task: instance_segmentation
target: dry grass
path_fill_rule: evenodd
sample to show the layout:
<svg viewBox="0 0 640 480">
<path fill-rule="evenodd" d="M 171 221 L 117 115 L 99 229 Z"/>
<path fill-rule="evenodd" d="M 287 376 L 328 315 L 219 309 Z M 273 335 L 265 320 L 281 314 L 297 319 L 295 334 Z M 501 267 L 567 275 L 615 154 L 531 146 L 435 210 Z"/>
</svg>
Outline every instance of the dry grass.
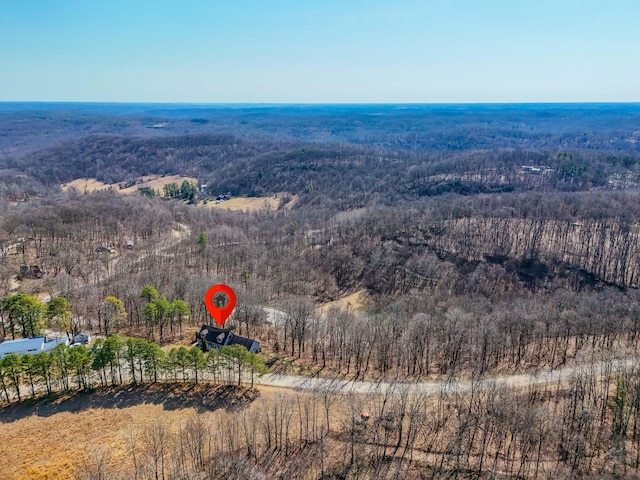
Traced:
<svg viewBox="0 0 640 480">
<path fill-rule="evenodd" d="M 234 417 L 244 410 L 253 411 L 260 415 L 273 414 L 273 409 L 286 403 L 288 409 L 292 409 L 292 436 L 298 419 L 293 401 L 313 398 L 311 394 L 286 392 L 279 388 L 261 386 L 255 389 L 227 386 L 180 384 L 156 384 L 149 385 L 100 388 L 90 393 L 78 393 L 51 400 L 42 400 L 33 404 L 26 402 L 15 404 L 0 410 L 0 454 L 6 461 L 0 463 L 0 479 L 16 479 L 57 480 L 79 478 L 96 478 L 90 475 L 99 470 L 108 478 L 133 478 L 133 459 L 130 448 L 135 445 L 139 462 L 144 462 L 144 441 L 142 437 L 146 429 L 160 422 L 175 439 L 182 428 L 195 418 L 201 418 L 212 426 L 232 422 Z M 289 460 L 281 458 L 280 453 L 274 459 L 275 463 L 269 462 L 270 454 L 260 460 L 261 468 L 275 473 Z M 316 399 L 316 422 L 324 424 L 324 414 L 318 399 Z M 342 415 L 332 415 L 332 429 L 341 429 Z M 328 448 L 342 446 L 342 440 L 328 439 Z M 341 400 L 336 398 L 336 406 L 343 408 Z"/>
<path fill-rule="evenodd" d="M 165 176 L 151 175 L 136 179 L 136 184 L 126 188 L 120 188 L 120 184 L 107 184 L 92 178 L 80 178 L 60 186 L 64 192 L 73 189 L 81 193 L 89 193 L 111 189 L 123 195 L 137 194 L 140 188 L 151 188 L 157 190 L 162 194 L 164 186 L 173 182 L 179 186 L 185 181 L 197 184 L 198 180 L 196 178 L 177 175 Z M 274 211 L 280 209 L 291 209 L 297 202 L 297 196 L 292 196 L 286 193 L 279 193 L 269 197 L 238 197 L 222 202 L 209 201 L 205 204 L 200 201 L 199 206 L 214 208 L 226 209 L 233 211 L 253 212 L 260 211 Z"/>
<path fill-rule="evenodd" d="M 61 185 L 62 190 L 65 191 L 72 189 L 82 193 L 89 193 L 108 189 L 112 187 L 112 185 L 106 184 L 97 180 L 93 178 L 81 178 L 72 181 L 68 183 Z"/>
<path fill-rule="evenodd" d="M 168 184 L 174 183 L 180 186 L 184 180 L 197 185 L 198 182 L 196 178 L 177 175 L 165 176 L 151 175 L 136 179 L 136 184 L 130 187 L 121 189 L 119 184 L 106 184 L 93 178 L 85 178 L 77 179 L 65 184 L 61 185 L 62 190 L 66 191 L 70 189 L 74 189 L 82 193 L 89 193 L 104 190 L 111 188 L 115 191 L 122 194 L 134 194 L 138 192 L 140 188 L 151 188 L 159 190 L 162 195 L 163 187 Z"/>
<path fill-rule="evenodd" d="M 249 405 L 258 395 L 255 390 L 239 389 L 209 385 L 160 385 L 130 386 L 100 389 L 91 393 L 82 393 L 53 400 L 40 401 L 32 405 L 26 403 L 12 405 L 0 411 L 0 458 L 5 459 L 0 464 L 0 479 L 58 480 L 75 478 L 85 468 L 87 463 L 95 463 L 102 452 L 108 455 L 107 461 L 110 466 L 120 471 L 132 462 L 127 441 L 133 432 L 159 419 L 175 427 L 198 412 L 231 409 Z"/>
<path fill-rule="evenodd" d="M 364 308 L 366 304 L 366 290 L 362 290 L 333 301 L 324 304 L 317 309 L 322 313 L 327 313 L 327 311 L 333 307 L 336 307 L 344 310 L 355 311 Z"/>
<path fill-rule="evenodd" d="M 37 413 L 13 422 L 0 424 L 0 434 L 3 440 L 0 446 L 0 456 L 11 461 L 0 465 L 0 478 L 11 479 L 45 479 L 49 480 L 74 478 L 77 468 L 81 466 L 83 455 L 92 445 L 108 445 L 113 448 L 123 447 L 122 434 L 124 429 L 134 417 L 144 418 L 145 415 L 157 415 L 161 407 L 155 405 L 151 406 L 142 405 L 123 410 L 91 409 L 79 412 L 62 412 L 51 416 L 41 417 Z"/>
<path fill-rule="evenodd" d="M 205 205 L 201 203 L 200 205 L 204 207 L 226 209 L 233 211 L 239 211 L 250 212 L 266 210 L 269 211 L 274 211 L 280 208 L 291 209 L 297 202 L 297 196 L 289 196 L 285 193 L 280 193 L 270 197 L 238 197 L 219 203 L 210 201 Z"/>
<path fill-rule="evenodd" d="M 120 193 L 129 194 L 137 193 L 140 188 L 151 188 L 159 190 L 162 193 L 164 186 L 171 183 L 175 183 L 179 186 L 185 181 L 197 184 L 198 180 L 192 177 L 186 177 L 178 175 L 174 175 L 170 176 L 166 176 L 162 177 L 158 176 L 147 176 L 141 178 L 142 182 L 133 186 L 119 190 Z"/>
<path fill-rule="evenodd" d="M 181 338 L 176 338 L 178 339 L 173 340 L 169 343 L 162 345 L 162 349 L 167 352 L 173 348 L 178 348 L 182 347 L 191 348 L 195 342 L 195 338 L 193 333 L 189 334 L 190 335 L 185 335 Z M 192 329 L 195 330 L 200 327 L 199 326 Z"/>
</svg>

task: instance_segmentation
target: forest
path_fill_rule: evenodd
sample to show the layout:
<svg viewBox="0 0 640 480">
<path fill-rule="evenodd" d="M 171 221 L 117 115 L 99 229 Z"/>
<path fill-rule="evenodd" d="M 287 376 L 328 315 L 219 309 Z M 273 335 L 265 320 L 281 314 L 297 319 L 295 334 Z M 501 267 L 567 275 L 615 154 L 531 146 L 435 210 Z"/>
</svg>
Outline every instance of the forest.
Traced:
<svg viewBox="0 0 640 480">
<path fill-rule="evenodd" d="M 0 313 L 4 340 L 54 331 L 71 335 L 84 329 L 99 337 L 94 346 L 69 349 L 38 360 L 0 359 L 1 397 L 7 413 L 26 397 L 76 395 L 76 391 L 117 392 L 128 385 L 208 384 L 240 394 L 252 391 L 250 404 L 233 413 L 212 410 L 181 425 L 161 421 L 142 426 L 130 435 L 127 461 L 113 462 L 116 449 L 86 460 L 87 478 L 604 478 L 637 477 L 640 463 L 638 416 L 640 401 L 636 353 L 640 342 L 640 197 L 640 104 L 462 105 L 355 105 L 225 106 L 0 103 Z M 197 328 L 212 321 L 201 298 L 214 282 L 232 285 L 239 300 L 227 326 L 262 343 L 260 355 L 191 349 Z M 327 386 L 315 391 L 261 390 L 260 376 L 293 375 L 389 385 L 383 392 L 360 393 Z M 126 195 L 118 191 L 146 176 L 197 178 L 198 186 L 186 183 L 187 195 L 178 195 L 180 185 Z M 566 369 L 572 373 L 562 381 L 539 384 L 532 380 L 516 388 L 485 382 L 521 375 L 542 375 Z M 225 207 L 225 198 L 276 198 L 275 206 L 236 212 Z M 86 177 L 112 186 L 101 191 L 62 189 L 62 184 Z M 28 323 L 14 305 L 28 298 L 37 322 Z M 440 386 L 428 394 L 420 388 L 431 381 Z M 356 295 L 361 300 L 345 308 L 344 299 Z M 63 315 L 50 309 L 63 303 Z"/>
</svg>

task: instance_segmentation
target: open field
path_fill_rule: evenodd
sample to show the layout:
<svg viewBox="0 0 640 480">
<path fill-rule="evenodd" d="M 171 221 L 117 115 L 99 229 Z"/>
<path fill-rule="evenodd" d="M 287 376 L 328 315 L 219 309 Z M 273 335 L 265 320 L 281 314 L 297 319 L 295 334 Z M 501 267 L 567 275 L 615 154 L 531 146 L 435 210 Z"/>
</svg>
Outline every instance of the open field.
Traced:
<svg viewBox="0 0 640 480">
<path fill-rule="evenodd" d="M 231 211 L 242 211 L 246 212 L 263 211 L 274 211 L 281 208 L 290 209 L 297 203 L 297 196 L 290 197 L 285 192 L 268 197 L 236 197 L 229 200 L 218 203 L 210 201 L 205 205 L 199 204 L 202 206 L 213 208 L 227 209 Z"/>
<path fill-rule="evenodd" d="M 345 310 L 352 311 L 356 311 L 363 308 L 366 304 L 366 290 L 362 290 L 330 302 L 321 305 L 318 309 L 320 313 L 326 314 L 331 308 L 336 307 Z"/>
<path fill-rule="evenodd" d="M 175 385 L 169 386 L 150 385 L 137 387 L 106 388 L 65 396 L 53 401 L 45 400 L 34 403 L 15 404 L 3 410 L 0 419 L 0 455 L 5 459 L 11 459 L 0 464 L 0 478 L 20 480 L 57 480 L 77 478 L 84 472 L 97 468 L 98 463 L 105 462 L 104 469 L 116 468 L 121 471 L 131 467 L 131 439 L 147 426 L 159 419 L 174 428 L 195 415 L 222 409 L 229 412 L 248 404 L 259 395 L 257 391 L 211 386 Z"/>
<path fill-rule="evenodd" d="M 196 178 L 177 175 L 162 176 L 156 175 L 149 175 L 136 179 L 136 185 L 125 188 L 120 188 L 120 183 L 109 184 L 101 182 L 94 178 L 80 178 L 61 185 L 62 190 L 65 191 L 72 189 L 82 193 L 90 193 L 98 191 L 107 190 L 111 188 L 115 191 L 124 194 L 133 194 L 138 192 L 140 188 L 152 188 L 162 192 L 164 186 L 173 182 L 179 186 L 185 181 L 196 184 L 199 182 Z"/>
<path fill-rule="evenodd" d="M 98 191 L 107 190 L 114 186 L 99 181 L 93 178 L 79 178 L 67 183 L 61 185 L 62 191 L 67 191 L 73 189 L 81 193 L 90 193 Z"/>
<path fill-rule="evenodd" d="M 179 186 L 185 181 L 198 185 L 198 179 L 179 175 L 160 176 L 156 175 L 151 175 L 137 178 L 134 185 L 125 188 L 121 188 L 122 183 L 104 183 L 94 178 L 80 178 L 61 185 L 63 191 L 75 190 L 81 193 L 90 193 L 112 189 L 120 194 L 129 195 L 138 193 L 141 188 L 150 188 L 158 191 L 162 194 L 164 186 L 173 183 Z M 233 211 L 253 212 L 262 211 L 275 211 L 279 209 L 291 209 L 297 203 L 298 197 L 283 193 L 277 193 L 272 196 L 254 197 L 237 197 L 218 203 L 209 199 L 206 203 L 200 202 L 199 206 L 210 208 L 226 209 Z"/>
<path fill-rule="evenodd" d="M 130 194 L 137 193 L 140 188 L 152 188 L 158 190 L 162 193 L 164 186 L 171 183 L 174 183 L 179 186 L 185 181 L 192 183 L 197 185 L 198 181 L 196 178 L 177 175 L 163 176 L 149 175 L 151 176 L 142 177 L 141 182 L 133 186 L 118 190 L 124 194 Z"/>
</svg>

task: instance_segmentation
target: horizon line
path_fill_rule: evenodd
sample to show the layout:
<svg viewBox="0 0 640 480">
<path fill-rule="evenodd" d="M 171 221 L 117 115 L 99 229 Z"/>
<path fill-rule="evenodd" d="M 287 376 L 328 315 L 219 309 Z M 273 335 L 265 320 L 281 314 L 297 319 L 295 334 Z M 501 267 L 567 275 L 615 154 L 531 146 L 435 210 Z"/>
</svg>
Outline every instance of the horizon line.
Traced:
<svg viewBox="0 0 640 480">
<path fill-rule="evenodd" d="M 65 100 L 0 100 L 0 104 L 11 105 L 21 104 L 38 105 L 153 105 L 176 106 L 428 106 L 433 105 L 440 106 L 485 105 L 490 106 L 499 105 L 503 106 L 514 105 L 640 105 L 640 100 L 636 101 L 508 101 L 448 102 L 266 102 L 209 102 L 187 101 L 119 101 Z"/>
</svg>

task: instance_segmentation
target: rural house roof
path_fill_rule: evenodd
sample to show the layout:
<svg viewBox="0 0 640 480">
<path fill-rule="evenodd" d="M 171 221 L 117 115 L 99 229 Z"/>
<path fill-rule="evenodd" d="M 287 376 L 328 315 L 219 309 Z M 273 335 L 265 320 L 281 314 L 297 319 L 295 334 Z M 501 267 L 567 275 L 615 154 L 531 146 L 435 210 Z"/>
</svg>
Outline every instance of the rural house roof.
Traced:
<svg viewBox="0 0 640 480">
<path fill-rule="evenodd" d="M 31 354 L 36 354 L 43 351 L 50 351 L 56 346 L 63 343 L 68 345 L 69 341 L 67 337 L 56 338 L 48 340 L 44 337 L 34 337 L 30 338 L 6 341 L 0 343 L 0 358 L 4 358 L 5 355 L 15 353 L 20 355 Z"/>
<path fill-rule="evenodd" d="M 245 347 L 249 352 L 254 353 L 260 349 L 260 344 L 255 340 L 237 335 L 229 329 L 223 329 L 207 325 L 202 325 L 201 329 L 196 335 L 197 339 L 202 339 L 206 341 L 208 347 L 217 349 L 223 346 L 232 345 L 240 345 Z"/>
</svg>

